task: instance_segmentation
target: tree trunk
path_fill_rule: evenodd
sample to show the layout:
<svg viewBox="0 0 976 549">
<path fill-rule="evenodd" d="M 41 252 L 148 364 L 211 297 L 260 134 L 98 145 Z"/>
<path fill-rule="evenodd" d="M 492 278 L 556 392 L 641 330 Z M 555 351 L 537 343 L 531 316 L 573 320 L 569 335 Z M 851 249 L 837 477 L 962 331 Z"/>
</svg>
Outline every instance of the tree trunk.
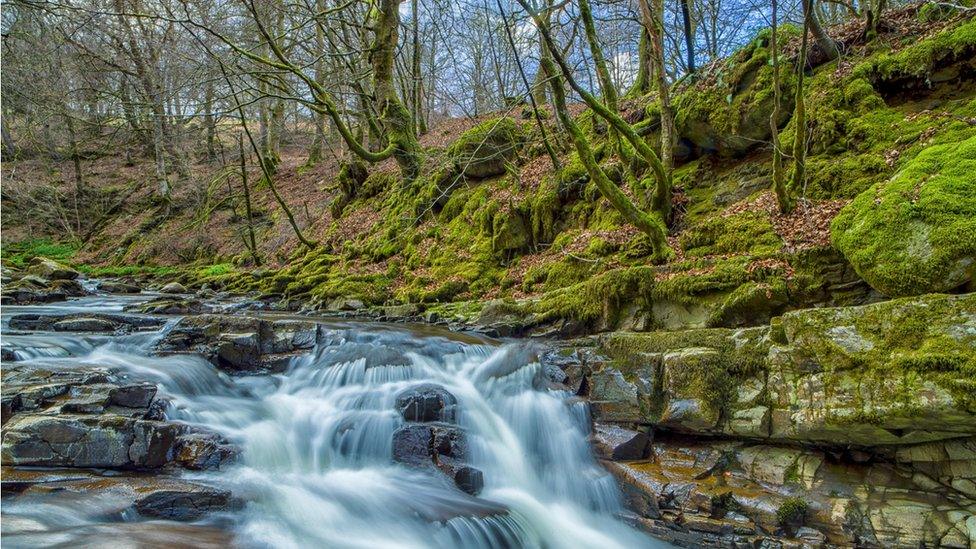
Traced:
<svg viewBox="0 0 976 549">
<path fill-rule="evenodd" d="M 809 22 L 804 24 L 808 26 L 814 37 L 818 48 L 824 52 L 828 60 L 832 60 L 837 58 L 841 55 L 836 41 L 831 38 L 821 24 L 813 5 L 813 0 L 810 0 L 810 5 L 804 14 L 805 22 L 808 18 Z"/>
<path fill-rule="evenodd" d="M 692 0 L 681 0 L 681 7 L 687 56 L 688 71 L 693 73 L 696 70 L 694 44 L 694 37 L 692 27 L 689 2 Z"/>
<path fill-rule="evenodd" d="M 771 141 L 773 149 L 772 168 L 772 178 L 774 191 L 777 197 L 779 208 L 782 213 L 789 213 L 794 206 L 792 198 L 786 187 L 783 171 L 783 158 L 778 131 L 779 117 L 781 102 L 781 88 L 779 64 L 778 27 L 777 13 L 778 5 L 777 0 L 771 0 L 772 22 L 770 42 L 770 53 L 772 61 L 774 102 L 772 112 L 770 116 L 770 125 Z"/>
<path fill-rule="evenodd" d="M 370 55 L 373 72 L 373 88 L 377 110 L 380 114 L 383 127 L 389 140 L 394 147 L 393 154 L 403 174 L 404 183 L 411 184 L 420 173 L 420 149 L 410 113 L 397 96 L 393 80 L 393 74 L 400 22 L 399 9 L 399 0 L 382 0 L 374 22 L 375 36 Z"/>
<path fill-rule="evenodd" d="M 3 159 L 9 161 L 14 159 L 17 154 L 17 149 L 5 118 L 0 118 L 0 135 L 2 135 Z"/>
<path fill-rule="evenodd" d="M 805 178 L 806 130 L 805 108 L 803 91 L 807 54 L 808 42 L 807 38 L 811 19 L 812 0 L 802 0 L 804 17 L 804 25 L 799 55 L 797 59 L 797 77 L 794 118 L 796 130 L 793 146 L 794 168 L 791 184 L 791 192 L 795 193 L 802 188 Z"/>
<path fill-rule="evenodd" d="M 661 114 L 660 146 L 662 167 L 665 175 L 665 180 L 656 185 L 651 200 L 652 208 L 661 214 L 663 220 L 668 220 L 670 216 L 672 187 L 671 180 L 674 162 L 675 129 L 674 124 L 674 115 L 670 103 L 670 92 L 666 74 L 664 50 L 663 0 L 639 0 L 644 20 L 644 25 L 650 37 L 653 65 L 653 78 Z"/>
</svg>

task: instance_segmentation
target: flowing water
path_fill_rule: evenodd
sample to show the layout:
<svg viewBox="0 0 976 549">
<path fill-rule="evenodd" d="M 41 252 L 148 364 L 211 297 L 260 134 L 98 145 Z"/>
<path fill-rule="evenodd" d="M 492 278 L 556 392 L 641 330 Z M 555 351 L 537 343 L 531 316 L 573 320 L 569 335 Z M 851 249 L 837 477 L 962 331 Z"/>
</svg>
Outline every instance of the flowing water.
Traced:
<svg viewBox="0 0 976 549">
<path fill-rule="evenodd" d="M 546 389 L 539 363 L 525 344 L 503 344 L 442 332 L 365 323 L 334 323 L 312 353 L 294 359 L 284 374 L 230 378 L 201 358 L 189 356 L 154 357 L 149 350 L 175 320 L 158 332 L 116 336 L 40 333 L 4 335 L 3 345 L 16 351 L 19 359 L 64 368 L 95 364 L 158 383 L 160 395 L 173 401 L 167 417 L 217 430 L 243 450 L 238 462 L 217 472 L 182 473 L 188 478 L 231 490 L 246 501 L 245 508 L 221 519 L 221 528 L 231 530 L 235 545 L 250 547 L 493 547 L 599 548 L 664 546 L 620 522 L 621 500 L 614 480 L 595 460 L 588 441 L 589 421 L 587 405 L 568 393 Z M 462 493 L 440 472 L 408 468 L 391 460 L 393 432 L 405 422 L 394 406 L 397 394 L 424 383 L 441 385 L 458 399 L 457 423 L 466 431 L 471 464 L 484 472 L 485 489 L 476 497 Z M 103 532 L 107 521 L 137 520 L 130 516 L 107 518 L 98 501 L 79 502 L 53 494 L 41 500 L 7 500 L 3 507 L 4 545 L 29 547 L 91 543 L 92 532 Z M 4 332 L 11 314 L 26 312 L 119 311 L 127 300 L 114 297 L 89 297 L 68 304 L 4 308 Z M 193 536 L 174 528 L 166 543 L 192 542 Z"/>
</svg>

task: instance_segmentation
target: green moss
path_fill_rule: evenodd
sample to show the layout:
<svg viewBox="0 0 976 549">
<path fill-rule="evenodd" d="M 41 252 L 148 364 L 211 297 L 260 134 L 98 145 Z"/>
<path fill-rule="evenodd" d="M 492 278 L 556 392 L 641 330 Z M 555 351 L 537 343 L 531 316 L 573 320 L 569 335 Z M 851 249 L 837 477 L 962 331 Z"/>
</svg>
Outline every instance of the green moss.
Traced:
<svg viewBox="0 0 976 549">
<path fill-rule="evenodd" d="M 805 499 L 797 496 L 792 496 L 785 499 L 777 510 L 776 515 L 779 524 L 785 526 L 794 526 L 801 525 L 805 522 L 809 507 Z"/>
<path fill-rule="evenodd" d="M 69 262 L 78 249 L 78 242 L 57 242 L 44 238 L 9 243 L 5 243 L 2 247 L 2 258 L 18 269 L 23 269 L 35 257 L 44 257 L 61 262 Z"/>
<path fill-rule="evenodd" d="M 504 173 L 505 164 L 516 157 L 524 136 L 522 128 L 515 120 L 509 117 L 500 117 L 487 120 L 464 132 L 448 149 L 448 153 L 465 176 L 476 178 L 488 177 Z"/>
<path fill-rule="evenodd" d="M 936 35 L 893 53 L 883 53 L 857 66 L 854 71 L 855 75 L 868 77 L 875 82 L 891 81 L 903 78 L 917 78 L 931 73 L 934 69 L 957 60 L 971 59 L 976 53 L 976 21 L 970 20 L 956 26 L 951 26 Z"/>
<path fill-rule="evenodd" d="M 831 225 L 832 242 L 847 258 L 862 277 L 877 290 L 889 296 L 919 295 L 926 292 L 951 290 L 971 280 L 976 269 L 976 196 L 971 175 L 976 172 L 976 136 L 962 142 L 930 147 L 911 160 L 889 181 L 874 185 L 841 211 Z"/>
<path fill-rule="evenodd" d="M 681 246 L 689 257 L 746 253 L 756 255 L 765 255 L 778 251 L 782 246 L 782 240 L 776 233 L 767 215 L 763 212 L 745 212 L 727 216 L 713 216 L 691 227 L 681 234 L 679 241 Z"/>
</svg>

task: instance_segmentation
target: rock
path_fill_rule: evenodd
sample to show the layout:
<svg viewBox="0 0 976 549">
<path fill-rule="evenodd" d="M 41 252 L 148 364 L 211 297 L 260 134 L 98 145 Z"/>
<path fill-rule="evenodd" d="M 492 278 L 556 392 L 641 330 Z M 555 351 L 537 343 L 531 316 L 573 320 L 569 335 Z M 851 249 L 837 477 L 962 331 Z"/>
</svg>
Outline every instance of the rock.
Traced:
<svg viewBox="0 0 976 549">
<path fill-rule="evenodd" d="M 357 311 L 366 307 L 362 300 L 354 298 L 335 298 L 329 305 L 327 310 L 335 312 L 344 311 Z"/>
<path fill-rule="evenodd" d="M 806 527 L 799 527 L 795 533 L 795 537 L 811 547 L 816 548 L 820 548 L 826 546 L 826 536 L 821 532 L 812 528 Z"/>
<path fill-rule="evenodd" d="M 461 466 L 456 472 L 453 479 L 458 488 L 471 495 L 478 495 L 484 487 L 483 471 L 467 466 Z"/>
<path fill-rule="evenodd" d="M 83 317 L 58 321 L 51 326 L 54 331 L 65 332 L 109 332 L 114 331 L 116 325 L 111 322 L 100 318 Z"/>
<path fill-rule="evenodd" d="M 458 427 L 436 423 L 408 424 L 393 433 L 393 461 L 412 467 L 425 469 L 434 468 L 450 477 L 460 489 L 470 494 L 476 494 L 483 485 L 483 473 L 465 464 L 468 454 L 467 446 L 464 434 Z"/>
<path fill-rule="evenodd" d="M 212 312 L 213 308 L 212 306 L 196 299 L 181 299 L 170 297 L 162 296 L 143 303 L 125 306 L 125 310 L 139 312 L 145 314 L 161 314 L 184 315 L 206 314 Z"/>
<path fill-rule="evenodd" d="M 48 292 L 63 294 L 68 297 L 80 297 L 88 295 L 90 294 L 77 280 L 69 279 L 59 279 L 55 280 L 52 280 L 48 286 Z"/>
<path fill-rule="evenodd" d="M 598 424 L 594 424 L 594 433 L 598 451 L 603 457 L 617 461 L 641 460 L 649 457 L 651 446 L 651 440 L 647 433 L 632 430 L 613 425 Z"/>
<path fill-rule="evenodd" d="M 972 281 L 976 272 L 976 238 L 960 236 L 972 235 L 976 228 L 976 194 L 971 191 L 972 175 L 976 169 L 976 136 L 960 142 L 929 146 L 906 164 L 888 181 L 876 184 L 859 195 L 837 215 L 831 226 L 831 240 L 858 272 L 873 288 L 890 297 L 909 296 L 954 290 Z"/>
<path fill-rule="evenodd" d="M 725 402 L 729 399 L 728 390 L 732 385 L 724 361 L 720 353 L 713 348 L 689 348 L 664 354 L 662 359 L 663 373 L 663 385 L 666 401 L 666 407 L 660 421 L 662 425 L 666 425 L 673 428 L 694 431 L 710 430 L 716 427 Z"/>
<path fill-rule="evenodd" d="M 172 452 L 177 435 L 185 430 L 185 426 L 171 423 L 131 419 L 118 416 L 87 416 L 63 414 L 59 416 L 16 415 L 5 426 L 2 448 L 3 462 L 8 464 L 49 467 L 87 467 L 120 469 L 133 468 L 158 468 L 172 461 Z"/>
<path fill-rule="evenodd" d="M 74 280 L 80 276 L 79 272 L 55 261 L 44 257 L 35 257 L 29 263 L 26 273 L 50 280 Z"/>
<path fill-rule="evenodd" d="M 38 331 L 89 331 L 93 332 L 147 330 L 162 328 L 164 321 L 160 319 L 132 315 L 109 313 L 100 313 L 51 315 L 45 314 L 25 313 L 11 316 L 9 325 L 12 329 Z"/>
<path fill-rule="evenodd" d="M 436 422 L 455 423 L 457 414 L 457 401 L 455 397 L 442 387 L 432 384 L 424 384 L 407 390 L 396 396 L 396 407 L 407 422 Z"/>
<path fill-rule="evenodd" d="M 157 388 L 154 384 L 148 383 L 138 383 L 113 388 L 109 392 L 109 398 L 111 403 L 115 405 L 131 408 L 149 408 L 157 392 Z"/>
<path fill-rule="evenodd" d="M 180 435 L 176 442 L 175 462 L 188 469 L 195 470 L 202 470 L 219 469 L 221 465 L 236 457 L 239 453 L 238 449 L 229 443 L 222 437 L 213 433 L 196 432 Z"/>
<path fill-rule="evenodd" d="M 320 332 L 317 323 L 292 320 L 273 321 L 254 317 L 205 314 L 185 317 L 156 344 L 156 351 L 164 354 L 181 353 L 198 353 L 219 368 L 233 373 L 267 371 L 283 371 L 293 356 L 312 350 L 317 342 Z"/>
<path fill-rule="evenodd" d="M 239 509 L 244 505 L 239 499 L 233 498 L 230 492 L 202 486 L 186 490 L 159 490 L 137 500 L 134 506 L 137 512 L 141 515 L 147 517 L 178 521 L 195 521 L 211 513 L 230 511 Z"/>
<path fill-rule="evenodd" d="M 522 138 L 522 132 L 517 122 L 510 117 L 501 117 L 484 121 L 463 133 L 451 146 L 448 151 L 453 158 L 459 172 L 470 178 L 484 178 L 505 174 L 505 165 L 517 156 Z"/>
<path fill-rule="evenodd" d="M 189 293 L 185 286 L 177 282 L 171 282 L 161 287 L 159 291 L 165 294 L 184 294 Z"/>
<path fill-rule="evenodd" d="M 141 288 L 135 285 L 117 281 L 101 281 L 97 286 L 98 291 L 114 294 L 137 294 L 142 292 Z"/>
</svg>

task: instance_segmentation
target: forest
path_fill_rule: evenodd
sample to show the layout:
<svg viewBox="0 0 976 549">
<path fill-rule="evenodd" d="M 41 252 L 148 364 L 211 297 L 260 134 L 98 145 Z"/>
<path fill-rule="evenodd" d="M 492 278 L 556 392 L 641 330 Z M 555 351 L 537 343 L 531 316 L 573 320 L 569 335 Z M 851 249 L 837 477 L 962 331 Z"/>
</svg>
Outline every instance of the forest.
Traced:
<svg viewBox="0 0 976 549">
<path fill-rule="evenodd" d="M 131 546 L 252 547 L 976 547 L 976 4 L 959 0 L 2 0 L 1 178 L 2 540 L 14 547 L 99 543 L 111 535 Z"/>
</svg>

